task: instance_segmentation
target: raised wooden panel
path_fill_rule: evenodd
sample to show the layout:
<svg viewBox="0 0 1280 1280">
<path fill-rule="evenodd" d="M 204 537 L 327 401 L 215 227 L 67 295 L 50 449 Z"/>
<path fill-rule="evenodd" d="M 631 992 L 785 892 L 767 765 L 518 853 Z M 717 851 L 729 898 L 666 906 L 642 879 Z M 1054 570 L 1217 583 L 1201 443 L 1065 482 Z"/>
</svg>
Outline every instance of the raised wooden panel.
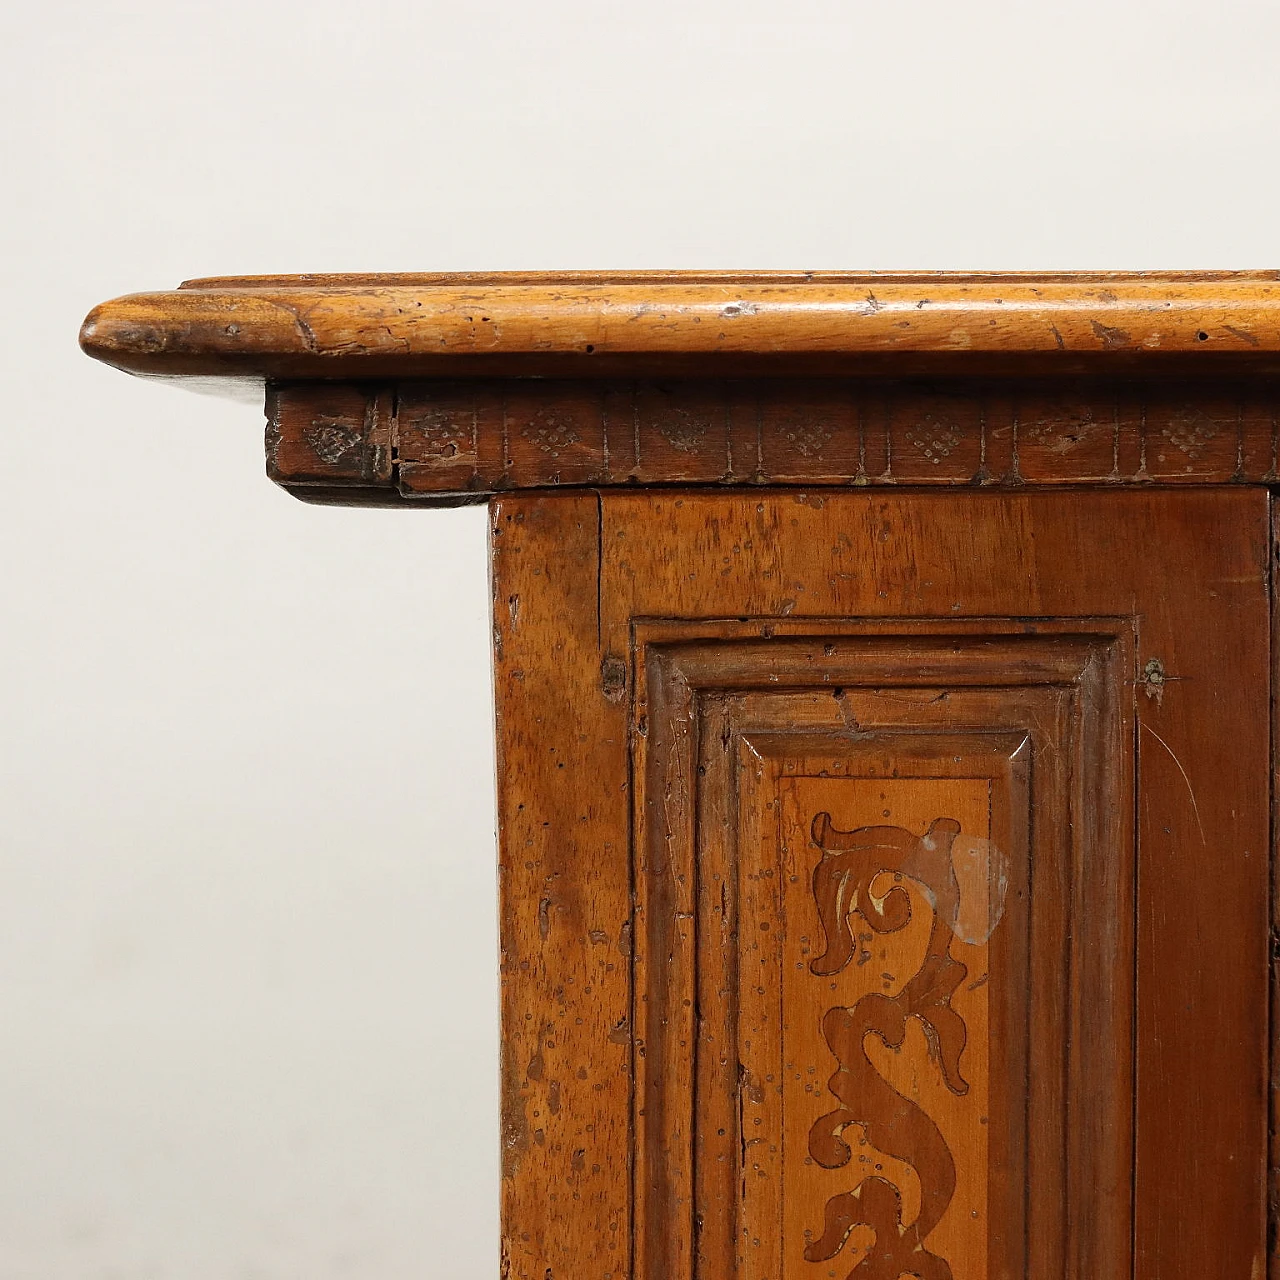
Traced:
<svg viewBox="0 0 1280 1280">
<path fill-rule="evenodd" d="M 993 1280 L 1060 1275 L 1123 1276 L 1131 1269 L 1133 931 L 1132 727 L 1122 689 L 1133 671 L 1132 626 L 1123 621 L 1040 623 L 1038 635 L 1013 622 L 880 626 L 811 623 L 809 635 L 747 641 L 741 623 L 682 639 L 677 623 L 636 627 L 638 1214 L 642 1228 L 636 1276 L 734 1277 L 738 1280 L 899 1280 Z"/>
<path fill-rule="evenodd" d="M 1266 494 L 1240 489 L 1114 492 L 515 494 L 492 507 L 504 982 L 504 1274 L 514 1280 L 879 1279 L 873 1228 L 851 1217 L 869 1205 L 890 1247 L 953 1279 L 1253 1280 L 1264 1273 L 1267 910 L 1268 523 Z M 919 843 L 950 837 L 952 854 L 992 845 L 985 872 L 1003 910 L 983 942 L 958 870 L 945 959 L 967 970 L 946 1001 L 965 1028 L 956 1081 L 928 1051 L 941 1008 L 861 1041 L 864 1063 L 823 1025 L 833 1008 L 881 1017 L 921 970 L 941 901 Z M 844 1060 L 914 1106 L 941 1135 L 955 1175 L 951 1187 L 936 1144 L 883 1153 L 858 1117 L 811 1153 L 815 1124 L 846 1106 Z M 838 882 L 850 847 L 889 849 L 870 912 L 883 931 L 839 911 L 859 949 L 833 971 L 814 872 Z M 908 1239 L 927 1201 L 938 1220 Z"/>
</svg>

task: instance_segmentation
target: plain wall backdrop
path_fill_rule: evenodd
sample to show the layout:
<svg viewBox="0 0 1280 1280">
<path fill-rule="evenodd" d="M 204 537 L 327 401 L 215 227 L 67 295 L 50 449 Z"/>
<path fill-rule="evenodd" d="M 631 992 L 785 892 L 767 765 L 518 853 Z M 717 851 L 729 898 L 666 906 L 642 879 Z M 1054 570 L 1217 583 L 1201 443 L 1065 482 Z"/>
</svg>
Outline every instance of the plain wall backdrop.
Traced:
<svg viewBox="0 0 1280 1280">
<path fill-rule="evenodd" d="M 95 301 L 213 273 L 534 268 L 1276 268 L 1279 8 L 1272 3 L 1027 2 L 518 3 L 45 0 L 7 13 L 0 82 L 0 377 L 5 398 L 0 730 L 0 1280 L 492 1279 L 497 1273 L 496 898 L 484 513 L 321 510 L 294 502 L 263 478 L 261 410 L 126 378 L 78 354 L 77 323 Z"/>
</svg>

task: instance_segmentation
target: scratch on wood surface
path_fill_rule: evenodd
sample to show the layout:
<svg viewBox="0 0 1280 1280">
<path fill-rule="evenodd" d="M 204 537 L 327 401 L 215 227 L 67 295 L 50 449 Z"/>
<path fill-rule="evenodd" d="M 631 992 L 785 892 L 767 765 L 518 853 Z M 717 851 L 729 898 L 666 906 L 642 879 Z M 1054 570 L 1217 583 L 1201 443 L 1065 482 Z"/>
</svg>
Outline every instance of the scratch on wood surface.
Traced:
<svg viewBox="0 0 1280 1280">
<path fill-rule="evenodd" d="M 273 305 L 285 312 L 291 317 L 295 331 L 304 349 L 308 352 L 314 354 L 318 353 L 320 349 L 315 333 L 300 310 L 296 307 L 280 299 L 276 299 Z"/>
<path fill-rule="evenodd" d="M 859 734 L 861 729 L 850 705 L 847 692 L 842 688 L 836 688 L 833 692 L 841 718 L 846 729 L 852 734 Z"/>
<path fill-rule="evenodd" d="M 1237 327 L 1224 324 L 1222 328 L 1229 333 L 1253 347 L 1257 348 L 1260 344 L 1259 338 L 1255 335 Z"/>
<path fill-rule="evenodd" d="M 1166 750 L 1181 774 L 1186 785 L 1203 844 L 1207 844 L 1207 839 L 1198 808 L 1193 787 L 1187 774 L 1176 754 L 1169 745 L 1158 733 L 1139 719 L 1139 726 L 1153 737 Z"/>
<path fill-rule="evenodd" d="M 502 1177 L 513 1178 L 519 1171 L 523 1158 L 529 1147 L 530 1139 L 526 1107 L 527 1098 L 519 1082 L 519 1075 L 510 1063 L 503 1073 L 502 1104 L 502 1150 L 501 1155 Z"/>
<path fill-rule="evenodd" d="M 554 882 L 559 878 L 559 873 L 554 871 L 545 877 L 543 893 L 538 904 L 538 924 L 539 932 L 543 942 L 547 941 L 551 931 L 552 921 L 551 914 L 553 910 L 563 910 L 562 905 L 555 900 Z"/>
</svg>

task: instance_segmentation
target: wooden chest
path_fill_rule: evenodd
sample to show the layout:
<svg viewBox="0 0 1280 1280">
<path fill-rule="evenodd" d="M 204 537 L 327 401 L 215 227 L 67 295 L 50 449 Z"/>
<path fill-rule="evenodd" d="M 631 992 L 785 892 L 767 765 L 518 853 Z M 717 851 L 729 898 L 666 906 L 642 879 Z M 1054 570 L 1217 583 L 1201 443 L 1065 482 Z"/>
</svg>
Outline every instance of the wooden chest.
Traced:
<svg viewBox="0 0 1280 1280">
<path fill-rule="evenodd" d="M 487 501 L 491 519 L 503 979 L 503 1277 L 513 1280 L 1257 1280 L 1267 1272 L 1273 946 L 1273 611 L 1280 357 L 1280 276 L 1253 274 L 1008 276 L 709 274 L 308 277 L 211 280 L 104 304 L 84 324 L 85 350 L 128 371 L 265 389 L 268 474 L 305 501 L 425 507 Z"/>
</svg>

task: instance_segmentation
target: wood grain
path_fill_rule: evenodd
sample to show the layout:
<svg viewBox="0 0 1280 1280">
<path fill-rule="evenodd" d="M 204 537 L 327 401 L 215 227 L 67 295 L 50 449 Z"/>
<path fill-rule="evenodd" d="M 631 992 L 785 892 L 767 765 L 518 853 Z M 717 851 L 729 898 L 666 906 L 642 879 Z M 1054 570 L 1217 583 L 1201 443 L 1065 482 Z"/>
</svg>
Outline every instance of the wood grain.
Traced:
<svg viewBox="0 0 1280 1280">
<path fill-rule="evenodd" d="M 1132 1184 L 1076 1163 L 1066 1193 L 1080 1205 L 1132 1196 L 1135 1271 L 1167 1280 L 1260 1274 L 1264 1265 L 1268 992 L 1268 729 L 1259 707 L 1268 706 L 1268 504 L 1264 492 L 1205 489 L 1179 492 L 778 495 L 605 495 L 603 510 L 602 644 L 608 658 L 628 656 L 637 618 L 682 619 L 708 640 L 730 636 L 736 624 L 766 644 L 831 628 L 831 619 L 949 619 L 1007 618 L 1031 626 L 1083 613 L 1129 619 L 1135 634 L 1135 664 L 1123 687 L 1137 733 L 1124 749 L 1137 789 L 1136 966 L 1130 966 L 1137 1014 L 1132 1042 L 1105 1032 L 1091 1014 L 1126 978 L 1116 952 L 1096 945 L 1075 956 L 1070 1016 L 1080 1021 L 1067 1063 L 1071 1078 L 1104 1061 L 1120 1090 L 1131 1067 L 1136 1130 Z M 1075 1274 L 1118 1275 L 1097 1249 L 1106 1234 L 1088 1213 L 1073 1216 L 1066 1231 Z M 1064 883 L 1048 895 L 1081 918 L 1103 902 L 1123 918 L 1124 885 L 1107 876 L 1098 893 L 1083 901 Z M 1095 1105 L 1070 1112 L 1078 1162 L 1102 1148 L 1109 1130 Z M 1092 803 L 1096 790 L 1074 787 L 1072 803 L 1088 824 L 1114 820 L 1115 806 Z M 929 672 L 920 646 L 901 668 L 923 683 Z M 1115 839 L 1100 828 L 1091 837 L 1105 847 Z M 1178 590 L 1169 590 L 1169 565 L 1177 564 Z M 788 678 L 786 664 L 773 668 L 781 688 Z M 1074 733 L 1097 736 L 1082 722 Z"/>
<path fill-rule="evenodd" d="M 1270 876 L 1270 921 L 1269 942 L 1271 983 L 1269 1016 L 1270 1023 L 1268 1100 L 1268 1280 L 1280 1280 L 1280 824 L 1276 815 L 1277 798 L 1280 794 L 1280 592 L 1276 587 L 1275 576 L 1280 566 L 1280 510 L 1273 500 L 1271 512 L 1270 580 L 1272 609 L 1271 624 L 1271 696 L 1270 701 L 1272 838 Z"/>
<path fill-rule="evenodd" d="M 1125 784 L 1116 767 L 1119 722 L 1107 729 L 1106 687 L 1120 679 L 1110 648 L 1129 645 L 1125 624 L 1072 622 L 1060 638 L 958 622 L 876 629 L 824 620 L 806 625 L 805 640 L 761 639 L 752 624 L 636 624 L 638 760 L 637 876 L 638 1006 L 645 1009 L 640 1079 L 647 1107 L 636 1208 L 651 1225 L 640 1274 L 820 1278 L 846 1246 L 819 1248 L 824 1203 L 848 1214 L 857 1183 L 822 1171 L 846 1164 L 833 1135 L 817 1142 L 814 1084 L 830 1079 L 846 1105 L 871 1107 L 859 1116 L 878 1161 L 897 1167 L 903 1227 L 914 1229 L 925 1195 L 937 1214 L 898 1263 L 916 1254 L 932 1275 L 1000 1277 L 1075 1271 L 1117 1276 L 1126 1270 L 1132 1235 L 1128 1195 L 1091 1208 L 1099 1189 L 1132 1182 L 1131 1077 L 1110 1055 L 1067 1072 L 1068 1044 L 1086 1039 L 1130 1040 L 1133 991 L 1113 984 L 1116 968 L 1132 970 L 1132 853 Z M 859 995 L 882 997 L 889 955 L 864 969 L 836 956 L 832 922 L 798 925 L 827 895 L 812 876 L 817 808 L 784 821 L 797 786 L 848 818 L 885 818 L 884 803 L 859 810 L 850 790 L 870 781 L 875 792 L 898 791 L 897 814 L 919 830 L 962 816 L 970 834 L 997 841 L 1009 904 L 990 962 L 985 941 L 951 950 L 985 980 L 957 997 L 970 1047 L 964 1058 L 966 1104 L 936 1082 L 912 1038 L 899 1065 L 878 1055 L 846 1095 L 824 1032 L 835 990 L 860 1008 Z M 892 952 L 908 966 L 891 980 L 909 998 L 926 930 Z M 1110 828 L 1093 831 L 1073 813 L 1073 786 L 1096 796 Z M 884 1202 L 877 1236 L 860 1244 L 904 1243 Z M 1106 888 L 1117 915 L 1072 907 L 1072 893 L 1095 900 Z M 1033 800 L 1025 785 L 1035 743 L 1035 853 L 1029 844 Z M 902 928 L 889 891 L 882 938 Z M 1063 975 L 1073 971 L 1081 1004 L 1072 1014 Z M 1067 1113 L 1097 1117 L 1089 1126 L 1062 1127 Z M 987 1068 L 988 1027 L 998 1067 L 994 1085 Z M 1028 905 L 1034 906 L 1036 953 L 1030 957 Z M 983 775 L 981 811 L 973 809 L 972 788 Z M 870 1088 L 882 1075 L 897 1089 L 896 1095 Z M 1035 974 L 1036 999 L 1028 1006 L 1027 972 Z M 1128 857 L 1128 876 L 1103 870 Z M 1090 1224 L 1068 1241 L 1066 1221 Z M 934 937 L 951 933 L 936 913 Z M 911 870 L 891 858 L 885 873 Z M 857 1251 L 830 1266 L 856 1264 Z"/>
<path fill-rule="evenodd" d="M 956 487 L 1268 483 L 1276 481 L 1280 397 L 1268 383 L 958 381 L 947 383 L 804 380 L 626 382 L 529 380 L 416 383 L 392 385 L 313 384 L 275 387 L 268 398 L 268 472 L 275 481 L 304 499 L 370 504 L 400 501 L 434 505 L 481 501 L 496 492 L 527 488 L 658 485 L 874 487 L 896 485 Z"/>
<path fill-rule="evenodd" d="M 336 378 L 452 376 L 457 374 L 631 376 L 800 369 L 810 372 L 910 372 L 992 368 L 1066 374 L 1100 366 L 1280 371 L 1280 280 L 1275 272 L 1246 273 L 1026 275 L 854 275 L 837 273 L 610 275 L 230 278 L 194 281 L 179 290 L 129 295 L 100 305 L 84 320 L 80 343 L 90 355 L 131 372 L 177 377 Z"/>
<path fill-rule="evenodd" d="M 627 821 L 627 729 L 625 712 L 602 686 L 597 640 L 598 514 L 594 496 L 566 500 L 506 499 L 491 512 L 502 962 L 502 1275 L 505 1280 L 621 1280 L 630 1274 L 631 1198 L 630 880 Z"/>
<path fill-rule="evenodd" d="M 103 303 L 81 328 L 86 352 L 125 371 L 267 400 L 267 473 L 302 500 L 363 506 L 491 503 L 503 997 L 503 1280 L 792 1280 L 1259 1279 L 1280 1280 L 1280 998 L 1276 823 L 1277 555 L 1269 489 L 1280 483 L 1280 272 L 1139 274 L 547 273 L 224 277 Z M 198 443 L 178 443 L 176 460 L 198 466 Z"/>
</svg>

